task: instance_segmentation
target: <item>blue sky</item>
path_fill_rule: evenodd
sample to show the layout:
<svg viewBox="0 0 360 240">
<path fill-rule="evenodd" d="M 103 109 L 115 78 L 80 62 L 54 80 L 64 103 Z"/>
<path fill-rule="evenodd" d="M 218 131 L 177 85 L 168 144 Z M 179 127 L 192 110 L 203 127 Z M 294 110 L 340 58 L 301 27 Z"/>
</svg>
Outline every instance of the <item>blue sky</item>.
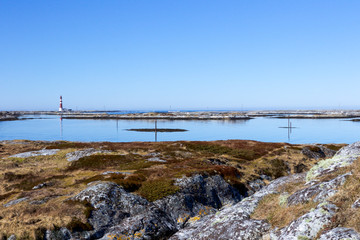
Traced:
<svg viewBox="0 0 360 240">
<path fill-rule="evenodd" d="M 75 109 L 96 109 L 100 110 L 119 109 L 169 110 L 184 109 L 269 109 L 358 108 L 360 97 L 360 1 L 304 0 L 227 0 L 223 1 L 203 0 L 109 0 L 103 1 L 81 0 L 42 1 L 0 0 L 0 110 L 57 110 L 59 96 L 63 95 L 64 107 Z"/>
</svg>

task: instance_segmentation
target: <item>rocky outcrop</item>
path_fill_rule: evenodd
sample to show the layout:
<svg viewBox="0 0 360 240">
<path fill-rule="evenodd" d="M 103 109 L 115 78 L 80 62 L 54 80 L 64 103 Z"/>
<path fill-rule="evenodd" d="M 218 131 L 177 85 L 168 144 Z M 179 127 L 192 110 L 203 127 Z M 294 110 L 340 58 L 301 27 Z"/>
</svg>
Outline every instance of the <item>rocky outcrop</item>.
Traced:
<svg viewBox="0 0 360 240">
<path fill-rule="evenodd" d="M 136 215 L 145 211 L 150 203 L 145 199 L 139 196 L 127 192 L 116 184 L 109 182 L 102 183 L 98 183 L 91 186 L 84 190 L 71 199 L 81 202 L 86 202 L 90 204 L 93 209 L 88 220 L 94 229 L 91 234 L 95 238 L 99 238 L 103 236 L 107 229 L 120 223 L 125 218 Z"/>
<path fill-rule="evenodd" d="M 309 239 L 314 239 L 323 228 L 331 222 L 331 217 L 335 215 L 337 208 L 334 204 L 327 203 L 320 204 L 314 209 L 292 222 L 288 226 L 283 229 L 277 234 L 272 235 L 272 239 L 281 240 L 288 240 Z"/>
<path fill-rule="evenodd" d="M 54 155 L 60 150 L 58 149 L 42 149 L 42 150 L 26 152 L 13 155 L 8 158 L 25 158 L 37 156 L 45 156 Z"/>
<path fill-rule="evenodd" d="M 127 218 L 119 224 L 113 227 L 108 230 L 106 235 L 102 239 L 104 240 L 111 239 L 166 239 L 176 231 L 175 222 L 172 221 L 166 213 L 156 207 L 157 206 L 152 205 L 140 214 Z"/>
<path fill-rule="evenodd" d="M 334 157 L 329 159 L 323 160 L 318 163 L 312 168 L 309 171 L 307 175 L 307 181 L 310 181 L 319 176 L 328 173 L 332 172 L 338 168 L 347 166 L 351 164 L 359 157 L 360 157 L 360 142 L 356 142 L 354 143 L 349 145 L 345 147 L 344 147 L 337 152 Z"/>
<path fill-rule="evenodd" d="M 76 161 L 83 157 L 90 156 L 94 154 L 101 153 L 108 153 L 111 151 L 101 150 L 97 150 L 93 148 L 87 148 L 89 149 L 80 150 L 71 152 L 66 154 L 66 157 L 69 162 Z"/>
<path fill-rule="evenodd" d="M 210 214 L 227 204 L 231 205 L 239 201 L 243 198 L 236 189 L 232 187 L 220 176 L 210 176 L 194 175 L 196 176 L 177 179 L 175 183 L 180 189 L 177 193 L 161 199 L 154 202 L 150 202 L 140 196 L 127 192 L 121 187 L 114 183 L 108 182 L 99 182 L 93 183 L 87 188 L 72 198 L 71 200 L 87 204 L 90 204 L 91 213 L 88 219 L 94 230 L 87 231 L 90 239 L 111 239 L 115 237 L 119 238 L 140 239 L 165 239 L 183 227 L 189 222 L 194 221 L 194 216 Z"/>
<path fill-rule="evenodd" d="M 338 228 L 331 229 L 331 230 L 324 233 L 320 236 L 319 240 L 347 240 L 345 239 L 354 240 L 360 240 L 360 234 L 355 231 L 352 229 L 340 227 L 336 227 Z"/>
<path fill-rule="evenodd" d="M 275 180 L 265 187 L 251 196 L 232 206 L 223 209 L 214 214 L 209 215 L 198 222 L 192 223 L 188 226 L 174 234 L 170 239 L 177 240 L 194 239 L 259 239 L 270 230 L 270 224 L 263 220 L 255 220 L 250 218 L 250 216 L 263 198 L 270 194 L 278 193 L 277 188 L 287 183 L 299 181 L 303 180 L 305 175 L 303 174 L 289 176 L 280 178 Z"/>
<path fill-rule="evenodd" d="M 177 179 L 175 185 L 179 186 L 181 190 L 174 194 L 154 202 L 157 207 L 168 213 L 172 220 L 176 222 L 177 229 L 179 229 L 192 217 L 199 215 L 206 215 L 228 204 L 233 204 L 239 201 L 243 198 L 236 189 L 232 187 L 219 175 L 208 177 L 200 175 L 196 175 L 196 176 Z"/>
<path fill-rule="evenodd" d="M 329 181 L 325 182 L 318 183 L 304 189 L 298 191 L 294 193 L 290 196 L 288 197 L 287 202 L 288 205 L 293 205 L 305 203 L 311 200 L 315 202 L 322 202 L 326 200 L 337 192 L 336 188 L 339 186 L 343 185 L 345 183 L 346 179 L 352 173 L 347 173 L 342 175 L 341 175 Z"/>
</svg>

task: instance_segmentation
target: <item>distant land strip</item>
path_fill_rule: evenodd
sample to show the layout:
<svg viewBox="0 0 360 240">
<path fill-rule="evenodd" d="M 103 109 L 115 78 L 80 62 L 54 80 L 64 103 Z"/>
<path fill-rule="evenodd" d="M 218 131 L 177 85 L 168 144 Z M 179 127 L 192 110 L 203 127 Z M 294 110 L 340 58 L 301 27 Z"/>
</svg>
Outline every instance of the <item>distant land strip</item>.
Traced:
<svg viewBox="0 0 360 240">
<path fill-rule="evenodd" d="M 174 129 L 160 128 L 154 129 L 156 128 L 139 128 L 135 129 L 125 129 L 128 131 L 146 132 L 184 132 L 189 130 L 183 129 Z"/>
</svg>

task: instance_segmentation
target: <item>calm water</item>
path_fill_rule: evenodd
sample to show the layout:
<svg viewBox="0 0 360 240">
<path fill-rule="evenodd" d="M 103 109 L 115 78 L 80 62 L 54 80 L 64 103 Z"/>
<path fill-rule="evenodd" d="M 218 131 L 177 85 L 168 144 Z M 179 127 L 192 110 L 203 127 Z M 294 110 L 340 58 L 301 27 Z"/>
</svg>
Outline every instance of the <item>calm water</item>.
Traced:
<svg viewBox="0 0 360 240">
<path fill-rule="evenodd" d="M 189 140 L 216 140 L 239 139 L 246 139 L 270 142 L 313 143 L 351 143 L 360 140 L 360 122 L 354 122 L 335 119 L 314 120 L 312 119 L 291 119 L 292 125 L 295 127 L 289 135 L 287 128 L 278 128 L 287 126 L 287 119 L 260 118 L 257 118 L 245 121 L 184 121 L 180 120 L 170 121 L 166 120 L 162 121 L 158 121 L 158 128 L 182 128 L 190 131 L 185 132 L 157 133 L 157 141 L 164 141 Z M 155 133 L 137 132 L 126 131 L 126 129 L 133 128 L 154 128 L 154 121 L 138 120 L 86 120 L 62 119 L 58 116 L 40 116 L 40 119 L 33 119 L 17 121 L 0 121 L 0 140 L 28 139 L 31 140 L 58 140 L 81 141 L 118 141 L 122 142 L 137 141 L 155 141 Z"/>
</svg>

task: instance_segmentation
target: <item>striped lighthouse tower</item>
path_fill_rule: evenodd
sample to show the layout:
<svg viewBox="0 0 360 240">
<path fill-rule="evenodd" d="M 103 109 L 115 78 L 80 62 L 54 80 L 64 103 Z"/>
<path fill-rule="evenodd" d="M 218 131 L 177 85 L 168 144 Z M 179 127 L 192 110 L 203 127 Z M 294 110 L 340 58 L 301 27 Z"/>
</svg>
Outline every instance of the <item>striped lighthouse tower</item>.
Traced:
<svg viewBox="0 0 360 240">
<path fill-rule="evenodd" d="M 59 111 L 61 112 L 65 110 L 63 110 L 62 101 L 62 96 L 60 96 L 60 102 Z"/>
</svg>

